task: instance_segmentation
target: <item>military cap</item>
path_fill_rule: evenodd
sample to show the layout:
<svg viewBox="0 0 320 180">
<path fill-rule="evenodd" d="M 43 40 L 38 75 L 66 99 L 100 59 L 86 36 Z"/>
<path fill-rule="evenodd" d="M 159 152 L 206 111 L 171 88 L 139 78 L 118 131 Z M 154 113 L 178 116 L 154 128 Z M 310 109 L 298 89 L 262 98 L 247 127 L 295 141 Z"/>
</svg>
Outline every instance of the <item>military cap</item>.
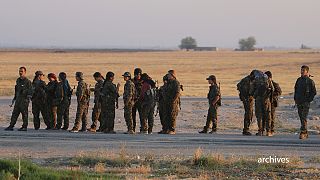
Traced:
<svg viewBox="0 0 320 180">
<path fill-rule="evenodd" d="M 175 70 L 169 70 L 168 73 L 169 74 L 173 76 L 175 78 L 176 78 L 176 74 Z"/>
<path fill-rule="evenodd" d="M 142 69 L 140 68 L 135 68 L 134 73 L 134 75 L 142 74 Z"/>
<path fill-rule="evenodd" d="M 35 74 L 36 76 L 43 75 L 45 74 L 41 71 L 36 71 Z"/>
<path fill-rule="evenodd" d="M 167 73 L 164 77 L 163 75 L 163 81 L 167 81 L 168 79 L 168 75 Z"/>
<path fill-rule="evenodd" d="M 93 75 L 93 77 L 97 77 L 97 78 L 102 76 L 100 72 L 95 72 Z"/>
<path fill-rule="evenodd" d="M 121 76 L 127 77 L 131 77 L 131 76 L 130 72 L 126 72 Z"/>
<path fill-rule="evenodd" d="M 214 75 L 210 75 L 207 79 L 206 77 L 206 80 L 216 80 L 216 77 Z"/>
<path fill-rule="evenodd" d="M 114 73 L 110 71 L 108 73 L 107 71 L 106 78 L 109 79 L 110 77 L 114 77 Z"/>
</svg>

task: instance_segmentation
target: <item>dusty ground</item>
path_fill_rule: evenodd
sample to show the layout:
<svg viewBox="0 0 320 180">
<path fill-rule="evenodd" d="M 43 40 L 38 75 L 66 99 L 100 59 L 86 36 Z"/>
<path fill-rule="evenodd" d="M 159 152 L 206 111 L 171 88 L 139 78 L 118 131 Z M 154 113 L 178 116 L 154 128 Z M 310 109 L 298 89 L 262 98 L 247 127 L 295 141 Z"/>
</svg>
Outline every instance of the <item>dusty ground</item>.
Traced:
<svg viewBox="0 0 320 180">
<path fill-rule="evenodd" d="M 185 87 L 184 96 L 190 96 L 205 97 L 208 89 L 207 81 L 204 79 L 211 74 L 215 74 L 220 83 L 223 96 L 237 96 L 236 86 L 237 82 L 244 76 L 250 73 L 252 69 L 269 70 L 273 72 L 275 81 L 279 82 L 284 94 L 292 93 L 294 84 L 300 72 L 301 65 L 305 64 L 309 65 L 311 69 L 311 73 L 315 75 L 314 80 L 319 83 L 320 76 L 316 73 L 320 71 L 320 53 L 314 52 L 277 51 L 253 52 L 237 52 L 229 51 L 207 52 L 195 52 L 175 51 L 171 52 L 109 52 L 105 53 L 89 52 L 60 53 L 46 52 L 0 52 L 0 95 L 9 95 L 13 93 L 13 87 L 18 74 L 18 68 L 21 66 L 26 66 L 28 70 L 28 76 L 32 79 L 35 71 L 41 70 L 45 73 L 53 72 L 58 74 L 59 72 L 64 71 L 68 74 L 71 85 L 76 85 L 74 75 L 76 71 L 83 71 L 85 75 L 85 79 L 89 84 L 94 85 L 93 73 L 99 71 L 105 74 L 109 71 L 113 71 L 116 75 L 115 81 L 124 84 L 121 75 L 126 71 L 133 72 L 134 67 L 140 67 L 152 77 L 156 80 L 162 80 L 163 75 L 170 69 L 176 69 L 178 78 Z"/>
</svg>

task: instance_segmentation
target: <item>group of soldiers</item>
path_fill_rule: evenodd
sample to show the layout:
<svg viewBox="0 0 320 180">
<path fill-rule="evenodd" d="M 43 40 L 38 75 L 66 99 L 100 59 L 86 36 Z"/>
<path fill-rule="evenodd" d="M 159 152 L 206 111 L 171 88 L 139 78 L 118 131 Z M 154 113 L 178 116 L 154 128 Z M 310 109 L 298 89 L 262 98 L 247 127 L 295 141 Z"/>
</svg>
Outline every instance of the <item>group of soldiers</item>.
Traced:
<svg viewBox="0 0 320 180">
<path fill-rule="evenodd" d="M 131 76 L 130 72 L 126 72 L 122 75 L 125 82 L 123 95 L 124 107 L 124 116 L 127 127 L 127 134 L 134 134 L 136 131 L 136 115 L 138 111 L 140 122 L 140 133 L 145 134 L 152 134 L 154 121 L 154 114 L 156 105 L 157 105 L 162 127 L 160 134 L 175 134 L 176 120 L 179 111 L 180 99 L 180 91 L 182 87 L 177 79 L 175 70 L 169 70 L 167 74 L 163 77 L 163 85 L 158 89 L 157 84 L 147 73 L 143 73 L 139 67 L 134 70 L 134 77 Z M 19 67 L 19 77 L 16 82 L 15 91 L 15 95 L 12 101 L 11 108 L 14 104 L 10 125 L 5 130 L 12 131 L 20 114 L 22 114 L 23 124 L 19 131 L 27 131 L 28 123 L 28 107 L 31 100 L 32 102 L 32 110 L 35 130 L 40 129 L 40 112 L 42 116 L 47 130 L 69 130 L 69 109 L 73 92 L 67 79 L 67 75 L 63 72 L 59 73 L 58 77 L 53 73 L 49 73 L 47 76 L 49 83 L 45 84 L 45 74 L 41 71 L 36 71 L 35 76 L 32 82 L 26 77 L 26 67 Z M 114 134 L 115 109 L 118 109 L 118 101 L 120 84 L 115 85 L 113 82 L 115 74 L 109 71 L 104 78 L 100 72 L 93 73 L 93 76 L 96 82 L 95 87 L 91 88 L 84 80 L 84 76 L 82 72 L 76 72 L 75 77 L 78 84 L 75 92 L 77 99 L 77 111 L 74 125 L 70 132 L 83 132 L 87 131 L 94 132 L 101 132 Z M 88 129 L 88 112 L 91 92 L 94 92 L 94 104 L 92 114 L 92 124 Z"/>
<path fill-rule="evenodd" d="M 272 73 L 268 71 L 264 73 L 258 70 L 253 70 L 249 75 L 245 77 L 237 84 L 237 88 L 239 92 L 240 99 L 243 103 L 244 109 L 245 109 L 243 134 L 248 136 L 252 135 L 249 130 L 250 126 L 252 122 L 253 114 L 253 104 L 255 104 L 255 113 L 257 121 L 258 129 L 257 136 L 264 136 L 262 135 L 270 136 L 274 136 L 275 120 L 275 111 L 279 104 L 278 100 L 282 92 L 279 84 L 272 80 Z M 300 133 L 299 138 L 304 139 L 308 138 L 307 125 L 307 118 L 310 106 L 310 102 L 312 102 L 316 94 L 316 90 L 314 81 L 309 77 L 313 77 L 309 73 L 309 67 L 304 64 L 301 68 L 301 77 L 298 78 L 295 84 L 294 91 L 294 97 L 295 103 L 298 109 L 298 112 L 301 123 Z"/>
<path fill-rule="evenodd" d="M 157 82 L 153 80 L 147 73 L 142 73 L 141 68 L 135 68 L 133 78 L 130 72 L 126 72 L 122 75 L 125 82 L 123 95 L 124 107 L 124 117 L 127 127 L 126 134 L 134 134 L 136 131 L 136 115 L 138 111 L 140 122 L 140 133 L 145 134 L 152 134 L 153 130 L 155 108 L 157 107 L 157 114 L 159 113 L 162 129 L 159 134 L 176 134 L 176 119 L 181 106 L 180 97 L 183 87 L 177 79 L 176 72 L 170 69 L 163 79 L 163 85 L 157 88 Z M 26 76 L 26 67 L 19 67 L 19 77 L 16 82 L 15 91 L 15 95 L 11 105 L 14 106 L 10 124 L 5 130 L 12 131 L 16 123 L 18 116 L 22 113 L 23 124 L 19 131 L 27 131 L 28 123 L 28 110 L 29 102 L 32 101 L 32 111 L 34 118 L 34 127 L 37 131 L 40 127 L 40 112 L 48 129 L 57 130 L 68 130 L 69 126 L 69 109 L 73 92 L 67 79 L 67 75 L 63 72 L 59 73 L 58 79 L 54 73 L 49 73 L 47 76 L 49 83 L 45 84 L 45 74 L 41 71 L 35 72 L 35 76 L 32 83 Z M 88 131 L 93 132 L 101 132 L 114 134 L 115 109 L 118 109 L 118 101 L 120 84 L 113 84 L 115 74 L 109 71 L 104 78 L 100 72 L 93 73 L 93 76 L 96 82 L 95 87 L 91 88 L 84 80 L 83 72 L 76 72 L 75 77 L 78 82 L 77 88 L 75 93 L 77 98 L 77 111 L 74 125 L 70 132 Z M 273 81 L 271 71 L 264 72 L 257 70 L 253 70 L 250 74 L 242 79 L 237 85 L 240 99 L 243 103 L 245 109 L 243 135 L 250 136 L 250 127 L 253 117 L 253 106 L 255 103 L 255 111 L 258 127 L 257 136 L 273 136 L 275 125 L 275 111 L 279 104 L 278 99 L 282 92 L 279 84 Z M 308 138 L 307 125 L 307 118 L 310 106 L 310 102 L 314 99 L 316 92 L 315 84 L 309 73 L 309 67 L 305 65 L 301 67 L 301 75 L 296 82 L 294 92 L 294 99 L 298 109 L 301 125 L 300 139 Z M 212 123 L 212 133 L 217 132 L 217 117 L 218 107 L 221 106 L 221 97 L 220 88 L 214 75 L 210 75 L 207 79 L 210 85 L 207 97 L 209 106 L 206 124 L 200 133 L 208 133 Z M 88 120 L 87 119 L 90 99 L 90 95 L 93 90 L 94 94 L 94 105 L 92 113 L 92 125 L 87 129 Z"/>
</svg>

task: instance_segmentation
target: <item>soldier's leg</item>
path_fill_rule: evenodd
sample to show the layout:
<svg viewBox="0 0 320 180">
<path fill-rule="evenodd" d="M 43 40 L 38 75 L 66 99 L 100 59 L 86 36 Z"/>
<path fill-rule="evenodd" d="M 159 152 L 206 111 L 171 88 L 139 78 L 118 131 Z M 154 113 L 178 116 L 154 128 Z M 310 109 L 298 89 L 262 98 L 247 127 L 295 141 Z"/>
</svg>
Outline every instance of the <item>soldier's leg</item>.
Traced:
<svg viewBox="0 0 320 180">
<path fill-rule="evenodd" d="M 138 103 L 137 103 L 133 106 L 132 111 L 132 116 L 133 128 L 134 132 L 136 128 L 136 113 L 138 110 L 137 105 L 138 107 Z"/>
<path fill-rule="evenodd" d="M 149 106 L 151 107 L 148 114 L 148 132 L 149 134 L 152 133 L 153 129 L 154 121 L 154 114 L 155 106 L 153 105 Z"/>
<path fill-rule="evenodd" d="M 207 133 L 210 128 L 213 117 L 212 115 L 213 115 L 211 112 L 211 106 L 209 106 L 208 113 L 207 114 L 206 125 L 204 127 L 203 132 L 206 133 Z"/>
<path fill-rule="evenodd" d="M 48 128 L 50 128 L 50 122 L 48 113 L 48 109 L 46 105 L 44 104 L 42 105 L 41 106 L 41 114 L 45 124 L 47 127 Z"/>
<path fill-rule="evenodd" d="M 81 130 L 84 131 L 88 130 L 87 129 L 88 120 L 87 119 L 88 110 L 89 106 L 88 105 L 84 105 L 83 108 L 84 108 L 82 118 L 82 126 Z"/>
<path fill-rule="evenodd" d="M 23 102 L 25 103 L 21 104 L 21 111 L 23 122 L 22 128 L 23 126 L 23 128 L 27 128 L 28 126 L 28 111 L 29 101 L 27 102 Z"/>
<path fill-rule="evenodd" d="M 263 127 L 262 115 L 263 111 L 262 108 L 263 104 L 261 103 L 261 99 L 256 99 L 255 104 L 255 113 L 257 121 L 258 129 L 258 134 L 256 135 L 262 135 L 264 130 Z"/>
<path fill-rule="evenodd" d="M 15 104 L 14 106 L 14 110 L 13 108 L 10 124 L 10 125 L 8 126 L 13 128 L 15 125 L 19 116 L 21 111 L 20 112 L 20 108 L 18 104 Z"/>
<path fill-rule="evenodd" d="M 271 105 L 271 127 L 270 125 L 271 132 L 274 132 L 275 121 L 276 117 L 275 113 L 276 109 L 277 108 L 273 106 L 275 105 Z"/>
<path fill-rule="evenodd" d="M 64 108 L 65 106 L 63 113 L 63 117 L 64 121 L 63 125 L 64 123 L 63 129 L 68 129 L 69 127 L 69 113 L 70 103 L 69 102 L 65 104 L 64 103 Z"/>
<path fill-rule="evenodd" d="M 307 117 L 309 112 L 310 104 L 308 103 L 302 103 L 304 104 L 299 104 L 297 105 L 298 109 L 298 113 L 300 118 L 301 126 L 300 130 L 302 134 L 307 134 Z"/>
<path fill-rule="evenodd" d="M 38 130 L 40 127 L 40 113 L 41 107 L 34 102 L 32 102 L 32 107 L 33 121 L 35 130 Z"/>
<path fill-rule="evenodd" d="M 141 109 L 142 111 L 142 115 L 140 119 L 140 132 L 147 132 L 148 128 L 147 122 L 148 120 L 148 114 L 150 110 L 150 107 L 147 105 L 143 105 Z"/>
<path fill-rule="evenodd" d="M 128 130 L 129 131 L 133 131 L 133 127 L 132 112 L 132 106 L 128 105 L 126 105 L 124 109 L 124 115 L 126 122 Z"/>
<path fill-rule="evenodd" d="M 217 106 L 213 106 L 211 109 L 212 119 L 212 123 L 213 123 L 212 127 L 212 131 L 214 132 L 217 131 L 217 120 L 218 122 L 217 115 Z"/>
<path fill-rule="evenodd" d="M 62 127 L 63 113 L 64 113 L 63 110 L 64 112 L 63 106 L 61 103 L 57 108 L 57 123 L 56 128 L 59 129 Z"/>
<path fill-rule="evenodd" d="M 98 120 L 100 115 L 100 113 L 101 107 L 99 110 L 98 103 L 95 103 L 93 108 L 92 115 L 92 122 L 91 129 L 96 129 Z"/>
<path fill-rule="evenodd" d="M 266 131 L 269 133 L 271 132 L 271 120 L 272 122 L 271 117 L 271 104 L 269 100 L 270 99 L 267 99 L 264 105 L 265 105 L 264 108 L 264 122 Z"/>
<path fill-rule="evenodd" d="M 245 112 L 244 117 L 244 125 L 243 132 L 249 132 L 250 126 L 252 120 L 253 112 L 253 99 L 249 98 L 251 99 L 245 100 L 243 102 Z"/>
<path fill-rule="evenodd" d="M 78 130 L 79 130 L 80 126 L 80 122 L 82 119 L 83 114 L 84 110 L 85 109 L 81 106 L 83 105 L 78 104 L 77 107 L 77 109 L 75 121 L 73 129 Z"/>
<path fill-rule="evenodd" d="M 56 128 L 57 120 L 57 106 L 53 106 L 52 109 L 52 113 L 53 119 L 52 124 L 52 128 Z"/>
<path fill-rule="evenodd" d="M 174 104 L 171 112 L 171 116 L 170 127 L 170 131 L 174 131 L 175 133 L 176 123 L 176 119 L 178 115 L 179 108 L 179 104 Z"/>
<path fill-rule="evenodd" d="M 109 104 L 107 111 L 106 126 L 107 127 L 106 130 L 108 132 L 114 131 L 114 127 L 115 115 L 115 109 L 114 102 L 112 105 L 110 102 L 110 106 Z"/>
</svg>

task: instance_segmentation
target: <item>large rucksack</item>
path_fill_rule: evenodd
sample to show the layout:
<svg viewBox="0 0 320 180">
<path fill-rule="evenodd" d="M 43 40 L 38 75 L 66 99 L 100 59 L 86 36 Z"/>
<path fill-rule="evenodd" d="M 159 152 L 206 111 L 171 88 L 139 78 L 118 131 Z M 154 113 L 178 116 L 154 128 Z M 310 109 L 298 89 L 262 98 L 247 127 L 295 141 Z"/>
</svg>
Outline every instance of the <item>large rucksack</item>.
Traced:
<svg viewBox="0 0 320 180">
<path fill-rule="evenodd" d="M 266 97 L 270 96 L 270 84 L 268 80 L 268 76 L 261 71 L 255 70 L 254 75 L 254 87 L 255 85 L 254 97 L 262 97 L 266 98 Z"/>
</svg>

